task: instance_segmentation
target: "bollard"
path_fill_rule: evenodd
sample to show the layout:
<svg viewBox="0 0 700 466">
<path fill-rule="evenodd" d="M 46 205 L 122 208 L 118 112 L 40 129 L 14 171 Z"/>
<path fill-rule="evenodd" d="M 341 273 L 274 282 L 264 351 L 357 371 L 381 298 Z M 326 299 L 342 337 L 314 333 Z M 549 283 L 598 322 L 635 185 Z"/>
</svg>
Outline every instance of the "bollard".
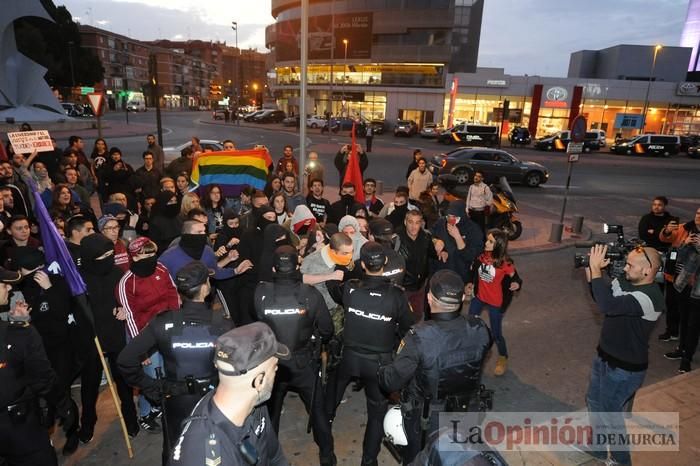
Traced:
<svg viewBox="0 0 700 466">
<path fill-rule="evenodd" d="M 549 241 L 549 242 L 554 243 L 560 243 L 562 239 L 563 229 L 564 225 L 560 223 L 553 223 L 551 226 Z"/>
<path fill-rule="evenodd" d="M 580 234 L 582 231 L 583 226 L 584 218 L 585 217 L 577 215 L 572 217 L 572 232 L 575 234 Z"/>
<path fill-rule="evenodd" d="M 383 180 L 377 180 L 376 183 L 376 194 L 378 195 L 382 195 L 384 191 L 384 185 Z"/>
</svg>

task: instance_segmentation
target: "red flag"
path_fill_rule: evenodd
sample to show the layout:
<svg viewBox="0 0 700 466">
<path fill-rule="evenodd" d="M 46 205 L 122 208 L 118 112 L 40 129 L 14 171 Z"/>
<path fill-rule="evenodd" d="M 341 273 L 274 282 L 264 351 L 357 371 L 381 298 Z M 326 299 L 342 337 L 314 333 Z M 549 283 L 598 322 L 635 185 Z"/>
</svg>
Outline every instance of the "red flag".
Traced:
<svg viewBox="0 0 700 466">
<path fill-rule="evenodd" d="M 348 183 L 352 183 L 355 187 L 355 198 L 358 203 L 363 204 L 365 203 L 363 188 L 363 181 L 362 174 L 360 169 L 359 156 L 357 149 L 356 138 L 356 128 L 355 123 L 353 123 L 352 130 L 351 149 L 343 181 L 343 184 Z"/>
</svg>

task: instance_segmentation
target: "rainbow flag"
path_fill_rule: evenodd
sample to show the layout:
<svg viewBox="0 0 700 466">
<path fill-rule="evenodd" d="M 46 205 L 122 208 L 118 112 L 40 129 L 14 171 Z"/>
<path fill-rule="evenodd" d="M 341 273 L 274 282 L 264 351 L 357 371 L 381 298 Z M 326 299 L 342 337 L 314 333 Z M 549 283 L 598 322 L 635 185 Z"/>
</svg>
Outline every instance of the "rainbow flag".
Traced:
<svg viewBox="0 0 700 466">
<path fill-rule="evenodd" d="M 248 185 L 257 189 L 263 189 L 267 181 L 268 169 L 272 164 L 272 160 L 267 149 L 253 149 L 249 150 L 226 151 L 202 153 L 194 160 L 191 180 L 194 186 L 192 191 L 196 191 L 202 196 L 209 185 L 218 184 L 221 188 L 225 197 L 234 197 L 239 196 L 243 188 Z"/>
</svg>

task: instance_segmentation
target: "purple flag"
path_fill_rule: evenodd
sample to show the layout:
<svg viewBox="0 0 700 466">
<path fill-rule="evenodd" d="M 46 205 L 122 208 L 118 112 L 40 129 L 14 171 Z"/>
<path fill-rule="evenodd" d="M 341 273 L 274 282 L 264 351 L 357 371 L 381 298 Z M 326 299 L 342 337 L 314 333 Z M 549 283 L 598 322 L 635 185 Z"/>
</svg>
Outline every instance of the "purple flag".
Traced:
<svg viewBox="0 0 700 466">
<path fill-rule="evenodd" d="M 77 296 L 86 293 L 86 286 L 82 277 L 78 271 L 63 239 L 51 219 L 38 191 L 35 181 L 30 177 L 23 177 L 26 184 L 30 187 L 34 199 L 35 207 L 34 205 L 35 216 L 38 222 L 48 270 L 52 273 L 62 275 L 66 280 L 71 290 L 72 296 Z"/>
</svg>

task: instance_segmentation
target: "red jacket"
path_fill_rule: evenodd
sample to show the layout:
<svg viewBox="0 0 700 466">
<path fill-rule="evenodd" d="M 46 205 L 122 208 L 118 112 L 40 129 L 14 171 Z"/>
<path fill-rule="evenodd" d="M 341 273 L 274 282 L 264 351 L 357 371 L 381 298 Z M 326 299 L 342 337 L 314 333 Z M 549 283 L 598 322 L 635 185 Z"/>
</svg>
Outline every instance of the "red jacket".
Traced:
<svg viewBox="0 0 700 466">
<path fill-rule="evenodd" d="M 114 245 L 114 252 L 115 264 L 119 269 L 126 273 L 129 269 L 130 263 L 129 255 L 125 243 L 119 238 Z"/>
<path fill-rule="evenodd" d="M 117 299 L 123 307 L 126 313 L 126 329 L 132 337 L 136 336 L 156 315 L 166 310 L 176 310 L 180 308 L 180 300 L 173 281 L 166 267 L 162 263 L 157 263 L 155 273 L 147 277 L 136 276 L 130 270 L 126 272 L 119 282 L 116 291 Z"/>
</svg>

